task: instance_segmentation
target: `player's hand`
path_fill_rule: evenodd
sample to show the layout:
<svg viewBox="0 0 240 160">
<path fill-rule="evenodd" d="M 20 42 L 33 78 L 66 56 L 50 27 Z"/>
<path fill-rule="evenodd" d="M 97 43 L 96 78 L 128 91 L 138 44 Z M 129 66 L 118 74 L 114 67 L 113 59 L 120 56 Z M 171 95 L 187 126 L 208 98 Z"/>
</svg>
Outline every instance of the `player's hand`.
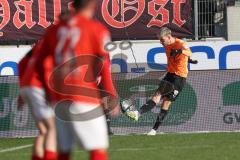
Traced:
<svg viewBox="0 0 240 160">
<path fill-rule="evenodd" d="M 170 56 L 174 57 L 178 54 L 181 54 L 182 52 L 182 50 L 180 49 L 171 49 Z"/>
<path fill-rule="evenodd" d="M 118 98 L 114 97 L 105 97 L 103 100 L 104 104 L 104 108 L 108 115 L 112 117 L 117 117 L 119 115 L 120 111 L 120 106 Z"/>
<path fill-rule="evenodd" d="M 194 60 L 190 58 L 188 59 L 188 63 L 197 64 L 199 62 L 196 60 Z"/>
<path fill-rule="evenodd" d="M 113 118 L 119 117 L 118 116 L 120 113 L 120 106 L 118 103 L 115 107 L 111 108 L 111 110 L 109 112 L 109 116 Z"/>
<path fill-rule="evenodd" d="M 20 95 L 19 95 L 17 99 L 17 108 L 19 111 L 23 110 L 24 102 Z"/>
</svg>

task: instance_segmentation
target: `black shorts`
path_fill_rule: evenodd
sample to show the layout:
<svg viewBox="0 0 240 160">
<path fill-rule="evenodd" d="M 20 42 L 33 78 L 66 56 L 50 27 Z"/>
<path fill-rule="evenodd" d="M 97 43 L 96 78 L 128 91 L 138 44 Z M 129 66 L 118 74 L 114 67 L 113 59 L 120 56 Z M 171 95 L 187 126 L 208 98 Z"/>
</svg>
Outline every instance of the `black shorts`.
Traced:
<svg viewBox="0 0 240 160">
<path fill-rule="evenodd" d="M 165 97 L 166 97 L 171 101 L 175 101 L 177 97 L 184 87 L 186 83 L 186 78 L 182 77 L 179 76 L 173 73 L 169 73 L 169 71 L 163 79 L 164 80 L 170 82 L 172 85 L 173 83 L 174 90 L 166 95 L 162 96 Z"/>
</svg>

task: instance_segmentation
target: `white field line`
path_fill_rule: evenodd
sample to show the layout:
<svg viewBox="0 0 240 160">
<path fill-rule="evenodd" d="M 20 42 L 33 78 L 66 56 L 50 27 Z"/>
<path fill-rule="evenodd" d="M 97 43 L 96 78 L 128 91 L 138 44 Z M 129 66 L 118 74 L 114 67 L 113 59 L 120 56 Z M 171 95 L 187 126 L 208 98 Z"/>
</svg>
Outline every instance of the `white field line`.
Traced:
<svg viewBox="0 0 240 160">
<path fill-rule="evenodd" d="M 27 144 L 29 145 L 25 145 L 16 147 L 8 148 L 0 150 L 0 153 L 10 152 L 22 149 L 31 147 L 34 145 L 30 144 Z"/>
<path fill-rule="evenodd" d="M 159 148 L 155 147 L 147 148 L 127 148 L 111 149 L 111 146 L 109 150 L 110 151 L 133 151 L 150 150 L 167 149 L 179 148 L 182 149 L 189 149 L 193 148 L 197 149 L 198 148 L 210 148 L 214 146 L 208 145 L 196 145 L 194 146 L 167 146 Z M 235 130 L 237 131 L 214 131 L 216 132 L 210 131 L 211 132 L 207 131 L 193 132 L 189 132 L 171 133 L 158 133 L 161 134 L 172 134 L 170 135 L 179 134 L 193 134 L 210 133 L 229 133 L 233 132 L 238 133 L 240 132 L 240 130 Z M 15 147 L 4 149 L 0 150 L 0 153 L 9 152 L 26 148 L 32 147 L 32 144 L 27 144 L 29 145 L 26 145 Z M 74 152 L 84 152 L 80 150 L 76 151 Z M 123 135 L 126 136 L 136 136 L 134 135 Z M 233 145 L 229 146 L 231 147 L 235 146 Z M 115 138 L 114 135 L 113 138 Z"/>
</svg>

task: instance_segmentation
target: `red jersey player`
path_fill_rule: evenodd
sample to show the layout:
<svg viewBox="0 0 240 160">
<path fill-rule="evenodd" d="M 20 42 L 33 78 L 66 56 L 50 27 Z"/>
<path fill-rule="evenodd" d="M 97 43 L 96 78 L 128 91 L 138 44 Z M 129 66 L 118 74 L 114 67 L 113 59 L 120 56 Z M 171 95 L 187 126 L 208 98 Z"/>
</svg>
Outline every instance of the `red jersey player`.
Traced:
<svg viewBox="0 0 240 160">
<path fill-rule="evenodd" d="M 41 46 L 41 43 L 39 43 L 20 61 L 18 66 L 19 68 L 20 93 L 20 95 L 23 99 L 29 106 L 36 123 L 37 128 L 39 129 L 39 133 L 36 138 L 34 143 L 32 156 L 32 160 L 56 160 L 56 138 L 55 123 L 55 119 L 53 109 L 49 106 L 47 104 L 45 92 L 42 84 L 38 75 L 34 70 L 31 63 L 31 58 L 35 56 L 35 53 L 37 53 Z"/>
<path fill-rule="evenodd" d="M 56 105 L 55 112 L 58 119 L 57 124 L 58 142 L 59 148 L 61 153 L 70 153 L 72 147 L 73 137 L 76 137 L 77 142 L 86 150 L 90 151 L 91 160 L 107 160 L 107 155 L 106 150 L 108 146 L 108 137 L 105 117 L 103 113 L 102 102 L 102 97 L 108 94 L 110 98 L 112 106 L 110 114 L 115 117 L 119 112 L 119 108 L 117 100 L 117 94 L 111 78 L 109 53 L 104 50 L 104 45 L 110 41 L 110 34 L 104 26 L 98 22 L 92 19 L 95 11 L 96 4 L 96 0 L 75 0 L 73 4 L 77 12 L 67 21 L 61 21 L 58 25 L 53 27 L 46 32 L 42 46 L 38 54 L 39 56 L 34 59 L 34 63 L 37 71 L 42 79 L 43 83 L 52 103 Z M 68 155 L 64 155 L 59 159 L 69 159 Z M 99 78 L 102 81 L 99 83 Z"/>
</svg>

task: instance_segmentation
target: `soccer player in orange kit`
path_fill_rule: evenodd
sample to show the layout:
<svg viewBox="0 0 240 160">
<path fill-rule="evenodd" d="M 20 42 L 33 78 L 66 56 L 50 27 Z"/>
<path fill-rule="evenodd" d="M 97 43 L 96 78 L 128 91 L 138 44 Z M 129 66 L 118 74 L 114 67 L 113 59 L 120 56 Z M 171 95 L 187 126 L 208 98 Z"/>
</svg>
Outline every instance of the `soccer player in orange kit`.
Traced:
<svg viewBox="0 0 240 160">
<path fill-rule="evenodd" d="M 167 73 L 163 79 L 163 81 L 165 81 L 173 86 L 173 90 L 169 93 L 165 95 L 161 95 L 160 91 L 162 87 L 161 83 L 159 84 L 159 88 L 155 91 L 154 95 L 141 107 L 139 111 L 136 110 L 132 111 L 128 111 L 127 110 L 126 115 L 132 119 L 137 121 L 140 115 L 149 111 L 156 106 L 157 103 L 159 103 L 162 97 L 163 101 L 161 107 L 161 112 L 158 114 L 157 119 L 152 129 L 148 134 L 149 135 L 156 135 L 156 132 L 159 127 L 162 123 L 168 112 L 170 106 L 173 101 L 175 101 L 178 96 L 184 87 L 186 83 L 186 79 L 188 74 L 188 63 L 198 63 L 193 60 L 188 57 L 190 57 L 192 53 L 190 49 L 183 40 L 176 38 L 171 35 L 171 30 L 166 27 L 162 27 L 158 36 L 160 40 L 160 42 L 164 47 L 166 51 L 167 61 Z"/>
</svg>

